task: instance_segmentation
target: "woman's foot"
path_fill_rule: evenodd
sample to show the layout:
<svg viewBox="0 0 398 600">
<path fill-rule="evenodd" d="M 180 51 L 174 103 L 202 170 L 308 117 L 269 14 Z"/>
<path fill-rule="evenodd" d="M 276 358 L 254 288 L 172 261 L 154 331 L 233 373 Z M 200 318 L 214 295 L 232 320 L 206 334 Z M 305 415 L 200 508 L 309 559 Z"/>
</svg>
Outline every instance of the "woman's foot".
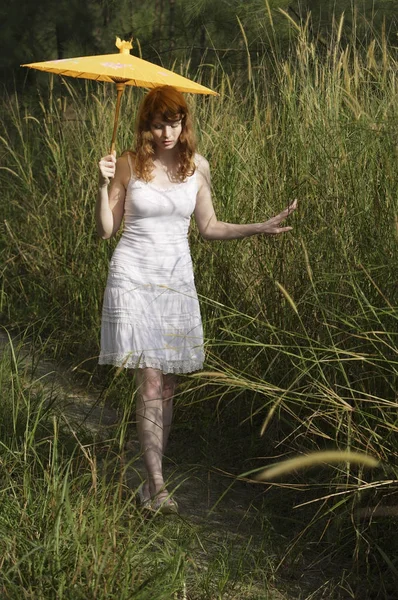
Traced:
<svg viewBox="0 0 398 600">
<path fill-rule="evenodd" d="M 164 514 L 178 514 L 178 504 L 170 495 L 168 491 L 164 489 L 157 493 L 154 498 L 151 497 L 149 489 L 149 485 L 147 481 L 144 481 L 138 490 L 138 495 L 140 508 L 144 510 Z"/>
<path fill-rule="evenodd" d="M 162 514 L 178 514 L 178 505 L 176 501 L 171 497 L 167 490 L 163 490 L 157 494 L 151 503 L 151 507 L 153 511 L 158 512 Z"/>
</svg>

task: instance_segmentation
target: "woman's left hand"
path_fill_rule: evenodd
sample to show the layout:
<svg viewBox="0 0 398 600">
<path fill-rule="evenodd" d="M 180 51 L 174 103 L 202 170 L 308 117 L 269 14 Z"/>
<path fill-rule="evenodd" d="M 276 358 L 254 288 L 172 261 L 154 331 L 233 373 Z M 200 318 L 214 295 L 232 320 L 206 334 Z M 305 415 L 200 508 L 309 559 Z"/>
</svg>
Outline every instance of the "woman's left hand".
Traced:
<svg viewBox="0 0 398 600">
<path fill-rule="evenodd" d="M 260 225 L 258 233 L 262 233 L 266 235 L 275 235 L 289 231 L 293 229 L 291 226 L 279 227 L 280 223 L 297 209 L 297 198 L 287 208 L 277 215 L 265 222 Z"/>
</svg>

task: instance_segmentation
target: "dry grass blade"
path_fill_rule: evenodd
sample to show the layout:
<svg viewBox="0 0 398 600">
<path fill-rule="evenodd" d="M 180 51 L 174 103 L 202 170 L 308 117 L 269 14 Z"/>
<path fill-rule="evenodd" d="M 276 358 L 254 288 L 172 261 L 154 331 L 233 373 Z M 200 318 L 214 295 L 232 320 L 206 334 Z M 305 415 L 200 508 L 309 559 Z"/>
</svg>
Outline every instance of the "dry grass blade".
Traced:
<svg viewBox="0 0 398 600">
<path fill-rule="evenodd" d="M 312 453 L 304 456 L 295 457 L 282 462 L 274 466 L 267 468 L 257 475 L 256 479 L 263 481 L 268 481 L 297 470 L 323 464 L 332 464 L 345 462 L 361 464 L 370 467 L 375 467 L 379 465 L 379 461 L 373 457 L 363 453 L 335 451 L 324 451 Z"/>
<path fill-rule="evenodd" d="M 296 314 L 298 315 L 298 310 L 296 305 L 293 299 L 286 289 L 285 288 L 279 281 L 275 281 L 275 283 L 278 288 L 282 293 Z"/>
</svg>

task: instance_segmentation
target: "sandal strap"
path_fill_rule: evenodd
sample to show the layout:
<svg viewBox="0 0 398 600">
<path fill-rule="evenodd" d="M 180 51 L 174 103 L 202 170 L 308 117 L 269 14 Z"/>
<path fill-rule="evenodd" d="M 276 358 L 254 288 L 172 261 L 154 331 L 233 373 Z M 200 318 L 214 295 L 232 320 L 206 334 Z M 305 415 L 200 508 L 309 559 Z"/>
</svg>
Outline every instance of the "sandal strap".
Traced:
<svg viewBox="0 0 398 600">
<path fill-rule="evenodd" d="M 167 514 L 178 513 L 178 504 L 172 497 L 168 496 L 164 498 L 158 497 L 153 500 L 151 504 L 153 510 L 157 512 L 158 510 L 160 513 Z"/>
</svg>

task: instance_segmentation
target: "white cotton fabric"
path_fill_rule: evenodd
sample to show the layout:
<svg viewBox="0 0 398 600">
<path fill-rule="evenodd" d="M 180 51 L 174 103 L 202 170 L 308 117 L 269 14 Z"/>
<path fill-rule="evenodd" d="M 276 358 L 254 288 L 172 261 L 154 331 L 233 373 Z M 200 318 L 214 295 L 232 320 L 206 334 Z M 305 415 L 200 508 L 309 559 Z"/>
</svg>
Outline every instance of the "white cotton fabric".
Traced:
<svg viewBox="0 0 398 600">
<path fill-rule="evenodd" d="M 202 324 L 187 236 L 191 215 L 195 207 L 197 190 L 197 178 L 195 173 L 184 182 L 170 185 L 166 190 L 132 177 L 126 190 L 124 231 L 111 259 L 102 312 L 100 364 L 109 364 L 130 368 L 141 368 L 150 367 L 159 369 L 164 373 L 188 373 L 202 368 L 204 357 Z"/>
</svg>

